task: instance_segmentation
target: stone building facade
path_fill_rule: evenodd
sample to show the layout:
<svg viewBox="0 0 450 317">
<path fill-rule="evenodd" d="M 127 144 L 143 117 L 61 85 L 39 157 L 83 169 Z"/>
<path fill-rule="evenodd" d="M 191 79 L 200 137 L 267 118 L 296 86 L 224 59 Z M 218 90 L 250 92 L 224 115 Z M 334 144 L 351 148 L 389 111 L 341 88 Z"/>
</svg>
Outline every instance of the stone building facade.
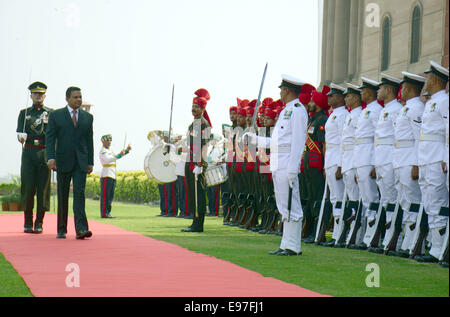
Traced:
<svg viewBox="0 0 450 317">
<path fill-rule="evenodd" d="M 321 84 L 352 82 L 359 85 L 361 75 L 379 81 L 381 72 L 400 78 L 402 70 L 414 73 L 421 73 L 428 69 L 430 59 L 449 67 L 448 36 L 448 20 L 449 0 L 323 0 L 322 50 L 321 61 Z"/>
</svg>

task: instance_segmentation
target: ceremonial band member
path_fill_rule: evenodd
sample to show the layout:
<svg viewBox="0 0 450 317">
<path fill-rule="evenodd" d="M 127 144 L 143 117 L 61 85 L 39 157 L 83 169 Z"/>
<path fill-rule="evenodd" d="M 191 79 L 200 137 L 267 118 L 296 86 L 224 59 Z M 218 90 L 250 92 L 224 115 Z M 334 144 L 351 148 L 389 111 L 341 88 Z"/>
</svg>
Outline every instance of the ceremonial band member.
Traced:
<svg viewBox="0 0 450 317">
<path fill-rule="evenodd" d="M 21 193 L 22 203 L 24 207 L 24 233 L 42 233 L 43 229 L 43 221 L 45 213 L 50 207 L 50 171 L 47 167 L 46 163 L 45 146 L 45 135 L 47 127 L 49 113 L 53 110 L 44 106 L 45 95 L 47 87 L 43 82 L 34 82 L 27 88 L 30 90 L 33 103 L 31 107 L 21 110 L 18 118 L 17 133 L 19 142 L 24 143 L 21 160 Z M 35 193 L 37 197 L 37 213 L 33 228 L 33 219 L 34 199 Z"/>
<path fill-rule="evenodd" d="M 270 146 L 271 152 L 271 158 L 270 167 L 273 177 L 274 187 L 276 202 L 283 224 L 283 231 L 281 243 L 278 250 L 269 253 L 284 256 L 301 255 L 301 237 L 303 213 L 300 199 L 298 174 L 300 170 L 301 159 L 305 145 L 307 128 L 308 116 L 306 109 L 300 102 L 298 98 L 301 88 L 305 83 L 291 76 L 283 75 L 280 87 L 280 100 L 287 105 L 281 112 L 274 128 L 274 132 L 270 138 L 260 137 L 257 138 L 255 134 L 250 135 L 251 139 L 258 140 L 258 147 L 266 147 Z M 287 207 L 291 207 L 289 211 Z M 292 190 L 289 196 L 290 189 Z"/>
<path fill-rule="evenodd" d="M 401 215 L 399 223 L 396 223 L 397 229 L 393 227 L 394 233 L 389 242 L 384 246 L 389 255 L 394 255 L 408 258 L 414 231 L 410 228 L 416 222 L 421 200 L 421 193 L 418 181 L 419 176 L 418 159 L 418 152 L 420 129 L 424 109 L 424 105 L 420 98 L 420 93 L 426 80 L 424 77 L 406 72 L 402 72 L 403 76 L 401 94 L 406 103 L 399 113 L 395 122 L 395 138 L 393 158 L 393 163 L 397 193 L 398 213 Z"/>
<path fill-rule="evenodd" d="M 125 149 L 120 152 L 119 154 L 115 155 L 111 148 L 112 138 L 113 137 L 109 134 L 102 136 L 101 140 L 103 145 L 99 153 L 99 157 L 102 167 L 100 182 L 101 193 L 100 198 L 100 206 L 101 218 L 114 218 L 111 214 L 111 205 L 114 198 L 114 192 L 116 184 L 116 161 L 124 156 L 128 154 L 131 149 L 130 145 Z"/>
<path fill-rule="evenodd" d="M 329 242 L 326 242 L 322 245 L 333 246 L 336 242 L 338 230 L 338 224 L 342 209 L 342 199 L 344 192 L 344 184 L 342 178 L 342 168 L 341 145 L 342 132 L 348 113 L 344 103 L 345 103 L 344 96 L 345 88 L 331 83 L 331 90 L 328 94 L 328 102 L 333 110 L 325 125 L 325 169 L 327 182 L 330 194 L 330 201 L 332 205 L 332 210 L 334 221 L 334 226 L 332 238 Z"/>
<path fill-rule="evenodd" d="M 206 183 L 204 175 L 204 170 L 207 166 L 206 160 L 207 156 L 207 149 L 211 131 L 211 123 L 208 114 L 205 109 L 210 96 L 206 89 L 200 88 L 194 94 L 198 97 L 193 98 L 192 113 L 194 120 L 188 129 L 188 159 L 185 166 L 186 189 L 188 194 L 188 202 L 189 214 L 194 214 L 193 222 L 190 227 L 181 230 L 183 232 L 203 232 L 203 227 L 206 210 Z"/>
<path fill-rule="evenodd" d="M 374 163 L 376 174 L 376 181 L 380 194 L 380 204 L 377 213 L 375 223 L 369 221 L 369 227 L 371 230 L 371 236 L 367 244 L 370 252 L 382 253 L 384 248 L 382 243 L 380 247 L 380 239 L 385 231 L 386 227 L 390 227 L 397 199 L 397 191 L 395 185 L 395 181 L 393 163 L 394 139 L 394 123 L 398 114 L 403 107 L 397 100 L 397 95 L 401 80 L 386 74 L 381 74 L 381 81 L 379 85 L 378 95 L 378 100 L 384 101 L 384 107 L 380 113 L 375 131 L 375 159 Z"/>
<path fill-rule="evenodd" d="M 46 148 L 48 161 L 47 164 L 50 169 L 56 169 L 57 173 L 58 189 L 58 209 L 57 238 L 65 239 L 67 232 L 67 225 L 69 194 L 71 179 L 73 182 L 73 207 L 76 235 L 77 240 L 91 237 L 92 233 L 88 227 L 88 223 L 85 212 L 85 193 L 86 175 L 92 173 L 94 164 L 93 153 L 93 116 L 89 113 L 81 109 L 82 101 L 81 89 L 77 87 L 69 87 L 66 91 L 66 100 L 69 104 L 65 107 L 54 111 L 49 115 L 49 122 L 46 134 Z"/>
<path fill-rule="evenodd" d="M 431 94 L 431 99 L 427 101 L 423 115 L 420 133 L 419 152 L 418 156 L 419 164 L 419 183 L 422 194 L 422 201 L 424 210 L 428 216 L 429 231 L 428 235 L 431 242 L 431 248 L 428 255 L 420 256 L 416 256 L 416 260 L 422 262 L 438 262 L 439 256 L 443 242 L 448 216 L 448 190 L 446 184 L 446 175 L 448 172 L 448 168 L 445 163 L 448 159 L 449 154 L 445 145 L 446 125 L 445 120 L 448 120 L 449 104 L 449 98 L 445 91 L 445 88 L 448 81 L 449 70 L 430 60 L 430 69 L 426 71 L 427 79 L 424 90 Z"/>
<path fill-rule="evenodd" d="M 300 188 L 300 192 L 306 194 L 305 197 L 301 197 L 305 202 L 306 208 L 303 209 L 305 217 L 304 229 L 306 229 L 303 242 L 307 244 L 314 243 L 318 217 L 325 184 L 324 161 L 325 125 L 328 118 L 327 112 L 329 108 L 327 94 L 330 90 L 328 86 L 324 86 L 321 91 L 311 91 L 311 99 L 308 105 L 309 113 L 309 119 L 304 153 L 303 154 L 300 178 L 303 178 L 303 182 L 306 188 L 304 189 Z"/>
</svg>

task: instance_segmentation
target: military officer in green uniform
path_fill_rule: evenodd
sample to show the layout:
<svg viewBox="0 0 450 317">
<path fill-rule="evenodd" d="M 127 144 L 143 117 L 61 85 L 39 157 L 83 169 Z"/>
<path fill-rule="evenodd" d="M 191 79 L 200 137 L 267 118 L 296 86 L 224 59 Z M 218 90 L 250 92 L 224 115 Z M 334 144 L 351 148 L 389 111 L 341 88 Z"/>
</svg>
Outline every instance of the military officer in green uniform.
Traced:
<svg viewBox="0 0 450 317">
<path fill-rule="evenodd" d="M 304 243 L 314 243 L 318 217 L 319 215 L 321 202 L 323 194 L 325 182 L 323 169 L 324 165 L 323 145 L 325 141 L 325 124 L 328 118 L 326 112 L 329 108 L 326 93 L 330 90 L 325 86 L 322 92 L 313 91 L 311 100 L 308 106 L 310 115 L 307 131 L 307 136 L 305 144 L 305 150 L 303 156 L 304 182 L 306 186 L 307 195 L 305 213 L 305 223 L 307 231 L 305 235 Z"/>
<path fill-rule="evenodd" d="M 47 87 L 43 82 L 34 82 L 27 88 L 30 90 L 33 103 L 31 107 L 21 110 L 18 118 L 17 133 L 18 139 L 23 145 L 21 164 L 21 191 L 22 201 L 24 208 L 24 233 L 42 233 L 45 211 L 48 211 L 50 206 L 50 171 L 47 166 L 46 162 L 45 137 L 49 114 L 53 110 L 44 106 L 45 95 Z M 33 220 L 34 198 L 35 194 L 37 197 L 37 213 L 33 228 Z"/>
<path fill-rule="evenodd" d="M 188 129 L 188 150 L 189 156 L 185 166 L 186 187 L 188 199 L 188 204 L 189 214 L 194 214 L 193 222 L 190 227 L 182 229 L 182 232 L 203 232 L 203 228 L 206 209 L 206 182 L 204 174 L 207 167 L 207 161 L 206 163 L 208 144 L 210 137 L 212 125 L 207 112 L 205 108 L 210 98 L 209 92 L 205 88 L 200 88 L 194 94 L 198 97 L 193 98 L 192 113 L 194 120 Z"/>
</svg>

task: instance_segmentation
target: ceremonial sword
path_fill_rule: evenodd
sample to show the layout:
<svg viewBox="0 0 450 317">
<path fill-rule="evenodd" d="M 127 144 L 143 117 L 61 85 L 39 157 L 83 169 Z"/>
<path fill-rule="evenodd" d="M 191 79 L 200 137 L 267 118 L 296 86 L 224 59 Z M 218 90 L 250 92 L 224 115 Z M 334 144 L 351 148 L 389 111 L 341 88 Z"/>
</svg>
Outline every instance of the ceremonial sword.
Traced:
<svg viewBox="0 0 450 317">
<path fill-rule="evenodd" d="M 30 99 L 27 93 L 27 99 L 25 113 L 24 118 L 23 129 L 22 133 L 25 133 L 26 120 L 28 107 L 29 103 L 29 99 Z M 30 68 L 29 80 L 29 84 L 31 82 L 32 68 Z M 25 142 L 27 140 L 25 140 L 22 145 L 22 149 L 24 148 Z"/>
<path fill-rule="evenodd" d="M 251 129 L 252 128 L 254 128 L 256 123 L 256 118 L 258 109 L 260 104 L 261 96 L 265 79 L 268 65 L 268 63 L 266 63 L 264 70 L 264 71 L 260 86 L 258 97 L 254 113 L 252 119 Z"/>
<path fill-rule="evenodd" d="M 169 145 L 171 142 L 171 131 L 172 119 L 173 107 L 174 91 L 174 85 L 173 83 L 172 92 L 171 104 L 170 121 L 169 126 L 168 141 Z M 170 149 L 168 146 L 167 153 L 169 153 Z"/>
</svg>

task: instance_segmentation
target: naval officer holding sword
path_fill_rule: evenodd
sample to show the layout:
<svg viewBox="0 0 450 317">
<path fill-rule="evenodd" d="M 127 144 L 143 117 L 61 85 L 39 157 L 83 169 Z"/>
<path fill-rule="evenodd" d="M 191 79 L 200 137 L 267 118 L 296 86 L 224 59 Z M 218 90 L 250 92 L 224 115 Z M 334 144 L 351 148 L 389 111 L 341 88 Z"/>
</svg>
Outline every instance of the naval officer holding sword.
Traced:
<svg viewBox="0 0 450 317">
<path fill-rule="evenodd" d="M 277 251 L 269 252 L 269 254 L 282 256 L 301 255 L 301 236 L 303 212 L 300 200 L 298 174 L 300 170 L 300 164 L 302 155 L 305 145 L 307 129 L 308 115 L 304 105 L 301 104 L 298 98 L 301 88 L 305 83 L 293 77 L 286 75 L 282 75 L 282 82 L 280 86 L 280 100 L 287 105 L 281 112 L 274 128 L 273 135 L 269 138 L 258 136 L 254 133 L 248 133 L 251 143 L 258 143 L 258 147 L 265 148 L 270 147 L 271 151 L 271 156 L 270 169 L 272 173 L 277 207 L 282 217 L 283 225 L 283 233 L 280 246 Z M 291 195 L 288 193 L 292 190 Z"/>
</svg>

